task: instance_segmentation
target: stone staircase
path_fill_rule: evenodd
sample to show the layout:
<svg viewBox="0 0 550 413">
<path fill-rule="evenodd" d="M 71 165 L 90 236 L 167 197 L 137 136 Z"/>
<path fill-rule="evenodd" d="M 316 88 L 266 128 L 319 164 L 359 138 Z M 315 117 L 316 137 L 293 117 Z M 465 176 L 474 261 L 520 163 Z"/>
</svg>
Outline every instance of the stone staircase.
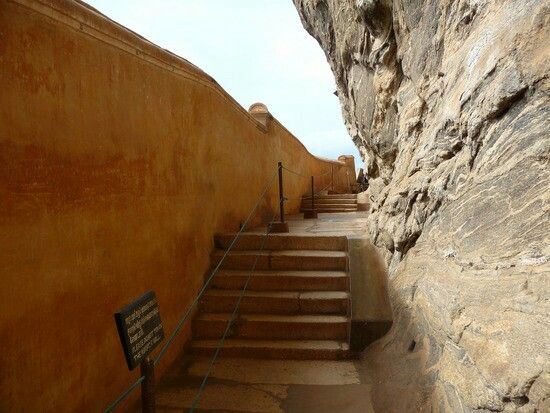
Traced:
<svg viewBox="0 0 550 413">
<path fill-rule="evenodd" d="M 191 349 L 195 354 L 212 354 L 216 348 L 256 259 L 256 270 L 252 276 L 239 307 L 238 315 L 225 341 L 221 354 L 227 356 L 258 358 L 311 359 L 339 359 L 347 357 L 349 352 L 350 304 L 347 244 L 347 237 L 286 234 L 270 234 L 265 242 L 264 249 L 260 251 L 265 234 L 251 233 L 242 233 L 200 302 L 199 315 L 194 319 Z M 233 239 L 234 234 L 216 236 L 216 249 L 212 255 L 212 265 L 216 266 Z"/>
<path fill-rule="evenodd" d="M 357 195 L 355 194 L 320 194 L 315 196 L 315 208 L 316 212 L 321 213 L 352 212 L 358 210 Z M 302 199 L 300 211 L 304 213 L 311 211 L 311 196 L 303 196 Z"/>
</svg>

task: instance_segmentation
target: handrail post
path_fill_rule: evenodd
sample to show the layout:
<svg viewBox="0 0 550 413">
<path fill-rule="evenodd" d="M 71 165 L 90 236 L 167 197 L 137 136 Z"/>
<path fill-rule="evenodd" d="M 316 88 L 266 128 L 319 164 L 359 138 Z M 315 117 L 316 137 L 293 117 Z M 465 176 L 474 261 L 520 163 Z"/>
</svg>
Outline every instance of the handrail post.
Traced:
<svg viewBox="0 0 550 413">
<path fill-rule="evenodd" d="M 278 162 L 278 171 L 279 189 L 280 209 L 280 221 L 281 223 L 285 223 L 284 214 L 284 202 L 283 183 L 282 166 L 282 162 Z"/>
<path fill-rule="evenodd" d="M 311 206 L 313 211 L 315 210 L 314 195 L 314 176 L 311 176 Z"/>
<path fill-rule="evenodd" d="M 144 378 L 141 385 L 142 413 L 155 413 L 155 386 L 154 365 L 154 361 L 150 357 L 146 357 L 140 366 L 140 370 L 141 374 Z"/>
<path fill-rule="evenodd" d="M 315 195 L 314 190 L 314 176 L 311 176 L 311 211 L 306 210 L 304 213 L 304 219 L 313 219 L 317 218 L 317 213 L 315 209 L 315 203 L 314 199 Z"/>
<path fill-rule="evenodd" d="M 285 201 L 283 189 L 283 167 L 282 162 L 278 162 L 278 169 L 279 191 L 279 200 L 280 218 L 280 222 L 273 222 L 271 232 L 278 233 L 288 233 L 289 231 L 288 225 L 285 221 L 284 210 L 284 203 Z"/>
</svg>

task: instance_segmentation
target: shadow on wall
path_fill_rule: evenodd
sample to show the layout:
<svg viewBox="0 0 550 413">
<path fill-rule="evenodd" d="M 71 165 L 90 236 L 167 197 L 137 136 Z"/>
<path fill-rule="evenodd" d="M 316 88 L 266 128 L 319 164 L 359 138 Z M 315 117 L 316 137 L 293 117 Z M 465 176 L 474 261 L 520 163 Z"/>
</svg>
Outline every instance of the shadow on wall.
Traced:
<svg viewBox="0 0 550 413">
<path fill-rule="evenodd" d="M 351 292 L 352 296 L 352 313 L 351 348 L 353 352 L 360 352 L 367 346 L 385 335 L 390 329 L 392 325 L 392 312 L 388 292 L 388 280 L 387 267 L 380 250 L 374 245 L 368 236 L 357 238 L 349 238 L 348 245 L 350 260 Z"/>
<path fill-rule="evenodd" d="M 355 356 L 361 360 L 361 366 L 373 381 L 372 400 L 375 411 L 386 412 L 404 412 L 421 411 L 418 406 L 435 405 L 431 403 L 433 398 L 432 391 L 437 377 L 430 370 L 430 352 L 435 345 L 426 335 L 410 333 L 417 330 L 416 322 L 409 311 L 398 311 L 407 305 L 394 290 L 396 285 L 391 285 L 383 249 L 377 247 L 371 242 L 370 237 L 366 237 L 349 239 L 350 269 L 353 311 L 350 347 Z M 410 326 L 405 332 L 397 328 L 398 324 Z M 445 409 L 437 411 L 450 411 Z"/>
</svg>

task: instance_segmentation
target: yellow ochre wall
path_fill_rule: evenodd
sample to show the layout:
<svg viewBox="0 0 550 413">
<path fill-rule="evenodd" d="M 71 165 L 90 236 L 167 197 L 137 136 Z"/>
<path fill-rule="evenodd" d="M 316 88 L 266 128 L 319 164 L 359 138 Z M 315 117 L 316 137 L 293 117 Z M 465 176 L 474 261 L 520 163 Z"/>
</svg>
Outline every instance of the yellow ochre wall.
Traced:
<svg viewBox="0 0 550 413">
<path fill-rule="evenodd" d="M 215 232 L 236 231 L 255 203 L 266 182 L 275 174 L 277 161 L 305 175 L 316 175 L 335 168 L 337 191 L 347 191 L 346 171 L 354 181 L 354 170 L 345 162 L 323 160 L 310 155 L 302 144 L 273 118 L 264 128 L 201 70 L 113 22 L 82 3 L 66 0 L 0 0 L 0 412 L 101 412 L 139 373 L 127 371 L 112 313 L 151 288 L 156 292 L 167 336 L 199 290 L 208 267 Z M 284 173 L 289 213 L 297 213 L 299 196 L 309 191 L 310 181 Z M 255 225 L 271 217 L 278 207 L 276 179 L 255 216 Z M 156 370 L 160 376 L 181 350 L 190 333 L 186 328 Z M 139 396 L 138 390 L 121 410 L 128 410 Z M 330 181 L 329 173 L 318 181 L 319 189 Z"/>
</svg>

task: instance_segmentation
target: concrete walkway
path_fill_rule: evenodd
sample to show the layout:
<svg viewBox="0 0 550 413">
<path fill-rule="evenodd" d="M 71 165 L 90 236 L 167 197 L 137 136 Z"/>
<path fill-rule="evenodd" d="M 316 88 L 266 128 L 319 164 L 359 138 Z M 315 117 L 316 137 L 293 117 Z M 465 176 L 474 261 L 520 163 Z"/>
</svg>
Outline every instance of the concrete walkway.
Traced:
<svg viewBox="0 0 550 413">
<path fill-rule="evenodd" d="M 289 230 L 291 234 L 302 235 L 332 235 L 337 236 L 342 235 L 354 238 L 367 236 L 367 222 L 368 212 L 346 212 L 344 213 L 319 213 L 317 219 L 303 219 L 302 214 L 287 216 L 286 219 L 289 225 Z M 266 228 L 258 228 L 249 232 L 263 233 Z"/>
<path fill-rule="evenodd" d="M 274 360 L 230 358 L 218 358 L 195 412 L 240 412 L 353 413 L 366 413 L 373 412 L 371 401 L 372 381 L 356 360 L 325 361 L 299 360 Z M 192 403 L 210 362 L 210 358 L 188 355 L 173 367 L 166 375 L 158 386 L 157 399 L 157 411 L 162 412 L 187 412 Z M 366 238 L 366 222 L 367 214 L 363 212 L 342 213 L 320 214 L 317 219 L 303 220 L 301 215 L 288 217 L 291 234 L 345 235 L 349 238 Z M 263 229 L 259 228 L 253 232 L 262 233 Z"/>
<path fill-rule="evenodd" d="M 217 361 L 197 408 L 196 412 L 233 412 L 340 413 L 366 413 L 373 412 L 371 401 L 371 384 L 365 374 L 362 374 L 358 362 L 350 360 L 342 361 L 266 360 L 221 358 Z M 187 412 L 207 370 L 210 358 L 191 358 L 179 368 L 169 372 L 158 389 L 157 404 L 157 412 Z"/>
<path fill-rule="evenodd" d="M 392 313 L 387 291 L 387 281 L 386 266 L 370 239 L 367 229 L 368 212 L 348 212 L 346 213 L 320 213 L 318 219 L 304 220 L 301 215 L 290 216 L 288 219 L 290 232 L 299 235 L 323 235 L 346 236 L 348 240 L 348 252 L 350 259 L 350 270 L 353 314 L 353 322 L 368 321 L 370 326 L 382 334 L 390 328 L 392 317 Z"/>
</svg>

